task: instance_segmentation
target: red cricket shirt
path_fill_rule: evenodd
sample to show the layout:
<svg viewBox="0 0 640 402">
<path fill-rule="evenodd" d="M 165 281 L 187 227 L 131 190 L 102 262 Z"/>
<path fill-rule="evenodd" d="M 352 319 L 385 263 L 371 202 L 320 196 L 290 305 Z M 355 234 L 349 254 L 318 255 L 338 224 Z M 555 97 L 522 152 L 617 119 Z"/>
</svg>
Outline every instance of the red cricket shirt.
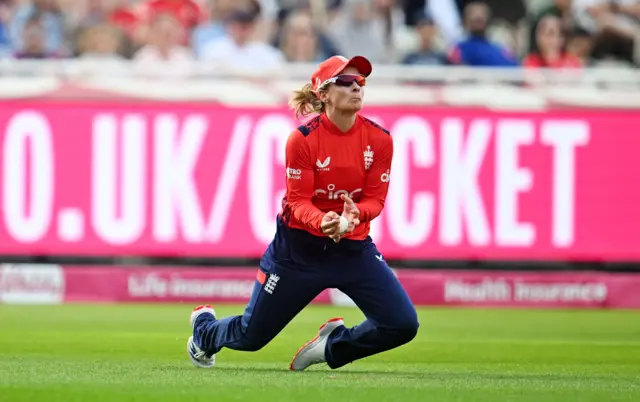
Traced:
<svg viewBox="0 0 640 402">
<path fill-rule="evenodd" d="M 358 115 L 354 125 L 348 132 L 343 132 L 329 120 L 326 115 L 322 114 L 303 125 L 290 134 L 286 147 L 286 193 L 283 199 L 281 216 L 286 224 L 291 228 L 304 230 L 316 236 L 325 236 L 320 227 L 324 215 L 331 210 L 342 214 L 344 202 L 340 198 L 341 194 L 349 195 L 356 203 L 360 211 L 360 224 L 350 233 L 342 237 L 354 240 L 364 240 L 369 234 L 371 221 L 380 214 L 384 206 L 388 190 L 393 152 L 393 143 L 389 132 L 372 121 Z"/>
<path fill-rule="evenodd" d="M 582 61 L 577 57 L 570 54 L 562 54 L 559 58 L 549 62 L 542 58 L 540 55 L 532 53 L 525 57 L 522 63 L 523 66 L 529 68 L 540 68 L 563 69 L 567 68 L 567 69 L 584 67 Z"/>
</svg>

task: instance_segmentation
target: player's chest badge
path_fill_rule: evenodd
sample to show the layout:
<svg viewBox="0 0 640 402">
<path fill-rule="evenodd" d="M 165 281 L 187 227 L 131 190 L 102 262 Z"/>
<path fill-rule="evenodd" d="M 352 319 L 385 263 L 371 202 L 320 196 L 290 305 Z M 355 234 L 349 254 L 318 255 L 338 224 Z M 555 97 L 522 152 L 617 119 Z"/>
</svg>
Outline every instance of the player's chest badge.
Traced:
<svg viewBox="0 0 640 402">
<path fill-rule="evenodd" d="M 366 150 L 363 152 L 364 156 L 364 162 L 365 170 L 369 169 L 373 163 L 374 157 L 374 153 L 371 149 L 371 146 L 368 145 Z"/>
</svg>

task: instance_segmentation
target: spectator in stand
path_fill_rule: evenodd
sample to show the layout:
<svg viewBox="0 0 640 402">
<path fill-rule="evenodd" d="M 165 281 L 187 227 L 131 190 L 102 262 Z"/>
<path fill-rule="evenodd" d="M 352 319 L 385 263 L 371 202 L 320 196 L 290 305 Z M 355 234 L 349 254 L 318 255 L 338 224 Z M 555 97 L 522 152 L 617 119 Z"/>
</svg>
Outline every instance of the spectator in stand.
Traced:
<svg viewBox="0 0 640 402">
<path fill-rule="evenodd" d="M 512 27 L 514 27 L 526 18 L 527 8 L 525 4 L 525 0 L 482 0 L 492 11 L 492 19 L 495 21 L 501 21 Z M 462 5 L 461 12 L 469 4 L 478 0 L 457 0 Z M 545 0 L 549 2 L 554 0 Z"/>
<path fill-rule="evenodd" d="M 416 30 L 420 38 L 420 46 L 418 50 L 407 55 L 403 60 L 403 64 L 410 65 L 439 66 L 447 64 L 447 60 L 446 55 L 436 49 L 436 39 L 438 32 L 435 22 L 431 16 L 421 11 L 420 16 L 415 18 L 416 26 Z"/>
<path fill-rule="evenodd" d="M 611 57 L 631 63 L 640 64 L 640 53 L 636 50 L 640 45 L 640 27 L 638 22 L 640 18 L 640 0 L 574 0 L 574 7 L 575 17 L 581 27 L 592 33 L 595 37 L 595 43 L 593 52 L 596 59 L 603 59 Z"/>
<path fill-rule="evenodd" d="M 125 75 L 129 70 L 125 64 L 126 59 L 122 56 L 124 39 L 124 35 L 121 30 L 117 27 L 106 24 L 89 27 L 83 30 L 78 42 L 79 61 L 84 69 L 83 73 L 93 75 Z"/>
<path fill-rule="evenodd" d="M 55 0 L 33 0 L 33 2 L 29 1 L 18 7 L 11 21 L 10 28 L 10 34 L 12 45 L 17 52 L 26 47 L 23 41 L 26 25 L 30 22 L 34 27 L 30 32 L 36 32 L 35 23 L 31 18 L 36 15 L 44 32 L 44 50 L 46 54 L 59 54 L 67 52 L 65 40 L 66 30 L 64 17 L 59 8 Z"/>
<path fill-rule="evenodd" d="M 448 46 L 452 46 L 462 39 L 464 35 L 461 22 L 459 7 L 461 0 L 405 0 L 402 2 L 405 16 L 405 24 L 411 27 L 415 27 L 421 15 L 427 14 L 431 16 L 445 42 Z"/>
<path fill-rule="evenodd" d="M 276 31 L 274 36 L 273 45 L 278 48 L 282 48 L 281 42 L 283 41 L 284 27 L 285 23 L 289 20 L 289 15 L 293 13 L 305 13 L 309 16 L 309 20 L 314 31 L 321 48 L 320 52 L 327 58 L 336 55 L 340 55 L 339 51 L 326 33 L 329 31 L 328 24 L 338 15 L 342 0 L 325 0 L 325 4 L 326 8 L 311 7 L 311 0 L 287 0 L 280 2 L 283 6 L 278 13 L 278 20 L 276 26 Z"/>
<path fill-rule="evenodd" d="M 310 14 L 304 11 L 296 11 L 289 13 L 283 28 L 280 48 L 285 58 L 289 62 L 298 62 L 305 63 L 320 62 L 331 56 L 325 53 L 320 43 L 318 34 L 314 28 Z"/>
<path fill-rule="evenodd" d="M 203 48 L 202 59 L 211 62 L 215 68 L 230 71 L 241 70 L 260 71 L 269 70 L 278 71 L 285 59 L 281 52 L 268 44 L 254 39 L 254 36 L 260 14 L 254 10 L 245 8 L 239 8 L 233 12 L 227 25 L 227 34 L 223 37 L 208 44 Z"/>
<path fill-rule="evenodd" d="M 529 38 L 529 51 L 534 48 L 536 40 L 536 30 L 541 20 L 547 16 L 554 16 L 560 18 L 565 32 L 572 32 L 575 27 L 575 23 L 572 10 L 572 0 L 553 0 L 553 3 L 541 10 L 530 23 Z"/>
<path fill-rule="evenodd" d="M 133 42 L 139 44 L 143 44 L 141 24 L 141 19 L 128 4 L 128 0 L 89 0 L 88 5 L 88 9 L 83 14 L 78 22 L 78 28 L 88 28 L 96 25 L 109 24 L 120 29 Z"/>
<path fill-rule="evenodd" d="M 0 58 L 10 55 L 11 51 L 11 45 L 8 28 L 8 23 L 10 20 L 11 14 L 9 1 L 3 0 L 0 3 Z"/>
<path fill-rule="evenodd" d="M 449 59 L 452 64 L 458 64 L 479 67 L 511 67 L 519 65 L 517 59 L 505 49 L 499 45 L 490 41 L 486 34 L 491 12 L 489 8 L 484 2 L 477 1 L 468 4 L 464 11 L 464 24 L 468 35 L 466 39 L 458 43 L 451 51 L 449 55 Z"/>
<path fill-rule="evenodd" d="M 181 45 L 180 40 L 183 32 L 183 28 L 174 15 L 170 13 L 161 13 L 154 17 L 150 27 L 148 44 L 143 47 L 135 54 L 133 58 L 136 64 L 137 70 L 146 76 L 151 76 L 182 77 L 188 75 L 191 71 L 193 56 L 191 50 Z"/>
<path fill-rule="evenodd" d="M 585 30 L 580 28 L 577 28 L 569 33 L 567 47 L 567 52 L 581 60 L 583 66 L 593 66 L 594 64 L 591 56 L 593 48 L 593 38 L 590 33 Z"/>
<path fill-rule="evenodd" d="M 172 14 L 177 20 L 182 27 L 180 39 L 180 43 L 184 45 L 188 44 L 190 40 L 190 33 L 201 23 L 207 20 L 206 14 L 199 4 L 193 0 L 151 0 L 142 8 L 143 19 L 148 22 L 152 21 L 160 14 Z"/>
<path fill-rule="evenodd" d="M 23 34 L 20 40 L 22 47 L 15 53 L 15 58 L 22 59 L 38 59 L 55 58 L 59 56 L 56 53 L 52 52 L 47 49 L 46 36 L 46 32 L 43 26 L 41 16 L 35 15 L 28 20 L 26 22 L 23 29 Z"/>
<path fill-rule="evenodd" d="M 506 50 L 517 59 L 527 51 L 525 44 L 526 38 L 526 27 L 523 23 L 527 15 L 527 9 L 525 5 L 525 0 L 482 0 L 491 12 L 491 16 L 490 23 L 487 29 L 487 36 L 493 43 Z M 461 6 L 460 11 L 462 13 L 465 6 L 478 0 L 457 0 Z"/>
<path fill-rule="evenodd" d="M 566 42 L 564 33 L 562 29 L 562 20 L 558 17 L 548 15 L 540 21 L 536 30 L 536 40 L 533 52 L 526 56 L 523 61 L 523 65 L 528 68 L 545 68 L 554 69 L 577 68 L 582 67 L 582 61 L 574 55 L 566 52 Z"/>
<path fill-rule="evenodd" d="M 191 45 L 197 57 L 201 57 L 203 49 L 207 44 L 223 37 L 226 35 L 225 24 L 231 14 L 237 6 L 238 0 L 209 0 L 208 4 L 210 8 L 209 16 L 209 20 L 197 26 L 193 31 L 191 37 Z"/>
<path fill-rule="evenodd" d="M 112 60 L 123 61 L 122 53 L 123 33 L 118 27 L 107 24 L 102 24 L 90 27 L 84 30 L 78 41 L 78 51 L 80 59 L 89 60 L 95 60 L 101 62 Z"/>
<path fill-rule="evenodd" d="M 393 49 L 393 30 L 390 12 L 391 4 L 383 4 L 378 6 L 369 0 L 345 0 L 345 4 L 330 24 L 328 28 L 329 36 L 337 46 L 341 54 L 347 57 L 361 55 L 374 62 L 383 63 L 391 60 Z"/>
</svg>

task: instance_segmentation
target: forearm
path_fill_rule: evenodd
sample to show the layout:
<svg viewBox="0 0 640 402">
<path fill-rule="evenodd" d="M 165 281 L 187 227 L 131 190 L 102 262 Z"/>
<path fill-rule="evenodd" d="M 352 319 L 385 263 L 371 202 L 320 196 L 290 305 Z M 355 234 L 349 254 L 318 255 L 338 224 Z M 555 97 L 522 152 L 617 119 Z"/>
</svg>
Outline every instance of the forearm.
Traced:
<svg viewBox="0 0 640 402">
<path fill-rule="evenodd" d="M 312 229 L 316 230 L 320 229 L 323 217 L 326 214 L 323 212 L 309 201 L 299 200 L 301 201 L 294 202 L 290 204 L 291 212 L 294 218 L 299 222 L 307 226 Z"/>
<path fill-rule="evenodd" d="M 375 199 L 367 199 L 356 204 L 360 213 L 359 220 L 364 223 L 372 220 L 379 216 L 383 209 L 384 203 L 379 200 Z"/>
</svg>

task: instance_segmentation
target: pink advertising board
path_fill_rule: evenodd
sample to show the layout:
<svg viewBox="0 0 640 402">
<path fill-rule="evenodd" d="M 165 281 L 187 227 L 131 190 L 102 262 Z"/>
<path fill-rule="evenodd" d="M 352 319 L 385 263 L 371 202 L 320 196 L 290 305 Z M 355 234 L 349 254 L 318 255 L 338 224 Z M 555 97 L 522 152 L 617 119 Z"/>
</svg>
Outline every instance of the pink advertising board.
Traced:
<svg viewBox="0 0 640 402">
<path fill-rule="evenodd" d="M 39 266 L 0 264 L 0 303 L 24 304 L 91 303 L 143 302 L 148 303 L 247 303 L 256 282 L 257 269 L 252 268 L 153 267 L 75 266 L 43 265 Z M 590 272 L 574 273 L 522 273 L 491 271 L 434 271 L 396 270 L 395 273 L 415 304 L 419 306 L 469 306 L 492 307 L 567 308 L 640 308 L 640 275 Z M 323 291 L 313 302 L 347 306 L 354 304 L 346 295 L 335 289 Z"/>
<path fill-rule="evenodd" d="M 259 257 L 272 237 L 284 187 L 284 144 L 289 133 L 299 124 L 285 108 L 230 108 L 202 103 L 170 103 L 68 102 L 33 101 L 0 101 L 0 254 L 133 255 L 227 257 Z M 390 190 L 384 214 L 373 223 L 372 236 L 388 259 L 498 259 L 640 261 L 640 166 L 637 162 L 640 145 L 640 114 L 634 111 L 585 110 L 530 112 L 499 112 L 476 109 L 371 107 L 364 113 L 390 130 L 394 138 L 395 154 Z"/>
</svg>

